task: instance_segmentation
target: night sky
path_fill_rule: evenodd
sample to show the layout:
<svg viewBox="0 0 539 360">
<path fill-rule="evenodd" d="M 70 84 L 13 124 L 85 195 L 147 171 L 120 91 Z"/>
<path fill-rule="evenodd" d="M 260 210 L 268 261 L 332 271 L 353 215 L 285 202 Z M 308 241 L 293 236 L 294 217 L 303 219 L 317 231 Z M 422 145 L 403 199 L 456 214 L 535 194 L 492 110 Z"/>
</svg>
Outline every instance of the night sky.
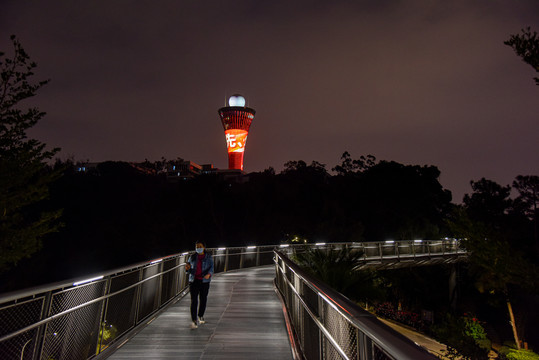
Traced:
<svg viewBox="0 0 539 360">
<path fill-rule="evenodd" d="M 537 74 L 502 42 L 528 25 L 539 32 L 539 1 L 293 1 L 289 0 L 215 1 L 1 1 L 0 6 L 0 49 L 11 54 L 9 35 L 15 34 L 38 66 L 35 80 L 52 79 L 31 102 L 48 114 L 29 135 L 62 150 L 58 157 L 94 161 L 116 160 L 135 161 L 181 158 L 227 168 L 226 144 L 217 109 L 225 105 L 225 96 L 240 93 L 257 112 L 247 143 L 244 162 L 246 171 L 260 171 L 271 166 L 280 171 L 287 160 L 320 161 L 330 169 L 340 162 L 341 153 L 348 150 L 354 159 L 371 153 L 379 160 L 393 160 L 406 164 L 439 166 L 442 185 L 453 192 L 454 202 L 461 202 L 463 194 L 471 192 L 469 181 L 485 178 L 509 185 L 516 175 L 539 175 L 539 88 L 532 79 Z"/>
</svg>

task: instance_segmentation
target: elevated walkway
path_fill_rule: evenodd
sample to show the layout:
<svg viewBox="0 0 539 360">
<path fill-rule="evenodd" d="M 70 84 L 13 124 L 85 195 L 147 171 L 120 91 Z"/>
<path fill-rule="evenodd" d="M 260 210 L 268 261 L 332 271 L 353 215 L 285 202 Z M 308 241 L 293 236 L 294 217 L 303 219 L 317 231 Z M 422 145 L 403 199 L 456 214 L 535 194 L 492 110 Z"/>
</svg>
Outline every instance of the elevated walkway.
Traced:
<svg viewBox="0 0 539 360">
<path fill-rule="evenodd" d="M 309 359 L 336 358 L 340 359 L 415 360 L 433 358 L 411 342 L 399 335 L 345 297 L 313 278 L 288 258 L 292 254 L 314 248 L 332 251 L 348 247 L 362 252 L 364 265 L 358 267 L 395 268 L 403 266 L 427 265 L 440 262 L 449 263 L 465 259 L 467 255 L 456 240 L 407 240 L 372 243 L 288 244 L 211 249 L 215 263 L 215 273 L 210 290 L 206 318 L 209 322 L 194 330 L 190 329 L 190 302 L 185 265 L 190 253 L 186 252 L 94 275 L 85 279 L 74 279 L 0 295 L 0 360 L 55 359 L 59 360 L 120 359 L 290 359 L 296 355 Z M 286 325 L 281 303 L 273 285 L 274 277 L 286 309 Z M 295 345 L 291 351 L 290 340 Z"/>
<path fill-rule="evenodd" d="M 190 330 L 190 298 L 189 294 L 170 307 L 135 336 L 117 350 L 108 359 L 115 360 L 158 359 L 292 359 L 292 353 L 284 319 L 282 306 L 274 289 L 275 267 L 270 266 L 259 267 L 216 274 L 211 283 L 205 319 L 207 323 L 199 326 L 198 329 Z"/>
</svg>

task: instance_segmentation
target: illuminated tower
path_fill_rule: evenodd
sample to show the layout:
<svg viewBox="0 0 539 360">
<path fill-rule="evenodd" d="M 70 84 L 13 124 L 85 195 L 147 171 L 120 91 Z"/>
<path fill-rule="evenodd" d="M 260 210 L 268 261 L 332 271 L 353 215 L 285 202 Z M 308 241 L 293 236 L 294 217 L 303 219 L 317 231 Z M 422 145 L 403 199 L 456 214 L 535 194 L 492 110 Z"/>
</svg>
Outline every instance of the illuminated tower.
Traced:
<svg viewBox="0 0 539 360">
<path fill-rule="evenodd" d="M 243 170 L 243 158 L 248 132 L 255 115 L 255 110 L 245 106 L 245 98 L 240 95 L 232 95 L 228 100 L 228 106 L 221 108 L 218 110 L 225 132 L 229 162 L 229 169 Z"/>
</svg>

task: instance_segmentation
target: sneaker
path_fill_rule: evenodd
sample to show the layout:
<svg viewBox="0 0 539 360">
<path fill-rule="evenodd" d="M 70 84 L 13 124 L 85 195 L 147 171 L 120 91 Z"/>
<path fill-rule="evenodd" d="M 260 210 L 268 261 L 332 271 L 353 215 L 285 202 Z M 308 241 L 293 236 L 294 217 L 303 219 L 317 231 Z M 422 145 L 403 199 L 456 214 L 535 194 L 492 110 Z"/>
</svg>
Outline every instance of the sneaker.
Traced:
<svg viewBox="0 0 539 360">
<path fill-rule="evenodd" d="M 198 327 L 198 326 L 196 322 L 191 322 L 191 327 L 190 325 L 191 329 L 197 329 Z"/>
<path fill-rule="evenodd" d="M 205 322 L 204 318 L 199 316 L 198 318 L 198 322 L 201 324 L 205 324 Z"/>
</svg>

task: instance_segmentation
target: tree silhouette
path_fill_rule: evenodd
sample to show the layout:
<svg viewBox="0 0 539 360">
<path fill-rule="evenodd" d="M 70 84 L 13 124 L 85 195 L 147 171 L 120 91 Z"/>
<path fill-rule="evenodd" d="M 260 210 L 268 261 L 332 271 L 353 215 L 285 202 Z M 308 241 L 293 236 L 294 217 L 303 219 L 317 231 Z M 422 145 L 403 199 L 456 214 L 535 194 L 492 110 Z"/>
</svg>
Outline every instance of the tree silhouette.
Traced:
<svg viewBox="0 0 539 360">
<path fill-rule="evenodd" d="M 534 231 L 534 239 L 537 251 L 539 252 L 538 225 L 538 218 L 539 214 L 538 210 L 539 194 L 539 176 L 526 176 L 518 175 L 512 185 L 519 193 L 519 195 L 515 201 L 517 207 L 522 207 L 523 212 L 533 221 Z"/>
<path fill-rule="evenodd" d="M 510 39 L 504 42 L 505 45 L 512 47 L 516 54 L 521 57 L 523 61 L 532 66 L 536 72 L 539 72 L 539 38 L 537 33 L 535 30 L 532 34 L 530 26 L 525 29 L 522 29 L 522 34 L 511 35 Z M 539 85 L 539 78 L 535 77 L 536 85 Z"/>
<path fill-rule="evenodd" d="M 519 337 L 523 334 L 518 334 L 512 304 L 517 297 L 515 294 L 530 293 L 530 289 L 537 289 L 539 273 L 539 269 L 535 263 L 532 255 L 527 250 L 518 228 L 523 227 L 514 219 L 522 218 L 523 213 L 519 214 L 515 212 L 519 207 L 515 207 L 514 203 L 509 197 L 511 188 L 507 186 L 502 186 L 493 181 L 484 178 L 471 183 L 474 193 L 464 197 L 464 207 L 456 207 L 449 223 L 455 237 L 464 239 L 464 245 L 470 252 L 470 260 L 477 290 L 501 301 L 505 301 L 510 318 L 516 345 L 520 348 Z"/>
<path fill-rule="evenodd" d="M 15 54 L 11 58 L 7 58 L 4 53 L 0 53 L 0 70 L 1 74 L 0 85 L 0 270 L 4 270 L 40 249 L 43 236 L 58 229 L 59 211 L 46 211 L 43 207 L 43 202 L 49 195 L 48 185 L 59 174 L 47 168 L 46 161 L 51 159 L 59 149 L 46 150 L 44 144 L 34 139 L 27 139 L 27 130 L 35 125 L 45 114 L 36 108 L 21 109 L 20 102 L 35 95 L 38 90 L 49 81 L 33 83 L 29 80 L 36 65 L 29 57 L 16 38 L 11 36 Z"/>
</svg>

